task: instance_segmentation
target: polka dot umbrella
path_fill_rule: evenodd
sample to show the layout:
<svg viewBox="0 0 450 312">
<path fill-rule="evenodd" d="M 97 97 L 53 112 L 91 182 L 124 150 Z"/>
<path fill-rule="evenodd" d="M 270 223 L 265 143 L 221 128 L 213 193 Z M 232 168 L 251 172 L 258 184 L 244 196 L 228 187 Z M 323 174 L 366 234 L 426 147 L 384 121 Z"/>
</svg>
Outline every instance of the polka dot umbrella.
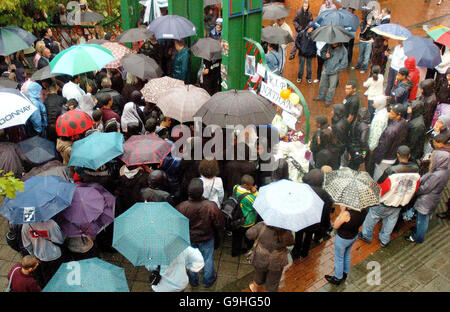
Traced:
<svg viewBox="0 0 450 312">
<path fill-rule="evenodd" d="M 64 115 L 59 116 L 56 122 L 56 132 L 58 136 L 68 137 L 80 134 L 86 131 L 91 128 L 93 124 L 93 120 L 89 115 L 82 111 L 78 110 L 67 111 Z"/>
</svg>

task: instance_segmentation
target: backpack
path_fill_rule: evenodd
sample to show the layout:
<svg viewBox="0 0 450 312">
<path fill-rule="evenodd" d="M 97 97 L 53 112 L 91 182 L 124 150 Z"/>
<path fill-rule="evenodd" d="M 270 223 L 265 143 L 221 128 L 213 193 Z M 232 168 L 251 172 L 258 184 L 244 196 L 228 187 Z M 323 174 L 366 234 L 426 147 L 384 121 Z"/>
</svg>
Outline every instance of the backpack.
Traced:
<svg viewBox="0 0 450 312">
<path fill-rule="evenodd" d="M 221 210 L 224 215 L 225 219 L 225 229 L 229 231 L 233 231 L 238 229 L 245 222 L 245 218 L 240 207 L 241 201 L 250 193 L 246 193 L 239 195 L 241 196 L 236 196 L 236 192 L 233 192 L 233 195 L 223 202 L 222 205 Z"/>
</svg>

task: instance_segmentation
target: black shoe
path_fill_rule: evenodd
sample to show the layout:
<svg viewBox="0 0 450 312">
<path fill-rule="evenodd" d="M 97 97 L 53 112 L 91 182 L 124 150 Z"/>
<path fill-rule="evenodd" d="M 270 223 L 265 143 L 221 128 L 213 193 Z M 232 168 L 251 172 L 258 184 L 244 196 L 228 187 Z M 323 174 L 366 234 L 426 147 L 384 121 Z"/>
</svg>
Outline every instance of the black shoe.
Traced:
<svg viewBox="0 0 450 312">
<path fill-rule="evenodd" d="M 367 238 L 363 236 L 362 232 L 359 232 L 357 236 L 358 238 L 359 239 L 367 243 L 372 243 L 370 242 L 372 241 Z"/>
<path fill-rule="evenodd" d="M 415 242 L 412 237 L 411 235 L 407 235 L 409 236 L 405 236 L 404 238 L 406 241 L 414 243 Z"/>
<path fill-rule="evenodd" d="M 340 283 L 344 280 L 342 279 L 337 279 L 335 276 L 325 275 L 325 279 L 330 283 L 336 285 L 340 285 Z"/>
<path fill-rule="evenodd" d="M 382 248 L 386 248 L 389 244 L 390 243 L 386 243 L 386 244 L 382 242 L 380 242 L 380 244 Z"/>
<path fill-rule="evenodd" d="M 346 280 L 347 276 L 347 272 L 346 274 L 344 271 L 342 280 Z"/>
</svg>

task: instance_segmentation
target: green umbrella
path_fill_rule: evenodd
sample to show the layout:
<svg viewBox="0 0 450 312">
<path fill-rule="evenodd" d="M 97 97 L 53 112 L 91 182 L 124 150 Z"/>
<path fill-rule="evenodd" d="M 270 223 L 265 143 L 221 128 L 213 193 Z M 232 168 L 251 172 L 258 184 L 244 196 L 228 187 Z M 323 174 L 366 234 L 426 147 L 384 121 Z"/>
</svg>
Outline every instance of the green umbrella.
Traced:
<svg viewBox="0 0 450 312">
<path fill-rule="evenodd" d="M 37 40 L 35 36 L 28 32 L 18 27 L 12 26 L 8 26 L 6 27 L 0 27 L 0 55 L 4 55 L 4 56 L 12 54 L 18 51 L 24 50 L 29 48 L 33 42 Z"/>
<path fill-rule="evenodd" d="M 93 44 L 80 44 L 71 47 L 57 54 L 50 63 L 51 73 L 64 74 L 72 76 L 101 69 L 107 64 L 115 60 L 115 58 L 109 50 L 99 45 Z"/>
</svg>

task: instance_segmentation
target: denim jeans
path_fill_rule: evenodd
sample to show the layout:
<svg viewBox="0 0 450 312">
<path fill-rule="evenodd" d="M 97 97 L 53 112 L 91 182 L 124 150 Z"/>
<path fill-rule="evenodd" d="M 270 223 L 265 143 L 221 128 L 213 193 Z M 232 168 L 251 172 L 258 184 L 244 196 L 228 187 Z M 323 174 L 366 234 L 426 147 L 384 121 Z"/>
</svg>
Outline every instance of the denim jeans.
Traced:
<svg viewBox="0 0 450 312">
<path fill-rule="evenodd" d="M 339 78 L 339 73 L 336 73 L 332 75 L 328 75 L 324 72 L 322 72 L 322 73 L 319 86 L 319 93 L 318 97 L 321 99 L 325 99 L 325 103 L 331 104 L 332 101 L 335 93 L 336 88 Z"/>
<path fill-rule="evenodd" d="M 416 230 L 414 234 L 412 236 L 413 240 L 418 243 L 422 243 L 424 240 L 428 227 L 430 216 L 431 215 L 425 215 L 416 210 L 417 214 L 416 219 Z"/>
<path fill-rule="evenodd" d="M 305 58 L 306 60 L 306 69 L 307 67 L 306 79 L 311 79 L 312 75 L 312 58 L 308 58 L 301 56 L 299 58 L 299 65 L 298 78 L 301 79 L 302 79 L 304 70 L 305 62 Z"/>
<path fill-rule="evenodd" d="M 387 96 L 391 96 L 391 92 L 395 82 L 398 71 L 397 71 L 390 67 L 389 70 L 388 74 L 387 85 L 385 91 L 385 95 Z"/>
<path fill-rule="evenodd" d="M 375 102 L 372 100 L 368 100 L 368 110 L 370 114 L 370 119 L 371 123 L 374 117 L 375 111 L 375 110 L 372 105 Z"/>
<path fill-rule="evenodd" d="M 366 71 L 368 70 L 368 65 L 369 63 L 372 50 L 372 43 L 370 42 L 361 42 L 360 40 L 359 45 L 359 54 L 358 61 L 356 67 Z"/>
<path fill-rule="evenodd" d="M 334 244 L 335 249 L 334 266 L 334 276 L 339 279 L 343 279 L 343 273 L 349 273 L 351 264 L 351 249 L 356 239 L 356 237 L 352 239 L 345 239 L 336 234 Z"/>
<path fill-rule="evenodd" d="M 214 238 L 207 241 L 199 243 L 191 243 L 192 247 L 198 248 L 202 255 L 204 259 L 203 278 L 203 285 L 207 286 L 211 285 L 214 281 L 215 274 L 214 269 Z M 198 284 L 199 282 L 198 273 L 188 271 L 189 279 L 192 284 Z"/>
<path fill-rule="evenodd" d="M 401 209 L 399 208 L 386 206 L 382 204 L 377 206 L 370 207 L 369 211 L 364 221 L 362 231 L 362 235 L 366 238 L 372 240 L 373 230 L 376 224 L 382 219 L 382 227 L 379 236 L 380 241 L 384 244 L 388 244 L 390 240 L 390 236 L 395 226 L 399 216 Z"/>
</svg>

